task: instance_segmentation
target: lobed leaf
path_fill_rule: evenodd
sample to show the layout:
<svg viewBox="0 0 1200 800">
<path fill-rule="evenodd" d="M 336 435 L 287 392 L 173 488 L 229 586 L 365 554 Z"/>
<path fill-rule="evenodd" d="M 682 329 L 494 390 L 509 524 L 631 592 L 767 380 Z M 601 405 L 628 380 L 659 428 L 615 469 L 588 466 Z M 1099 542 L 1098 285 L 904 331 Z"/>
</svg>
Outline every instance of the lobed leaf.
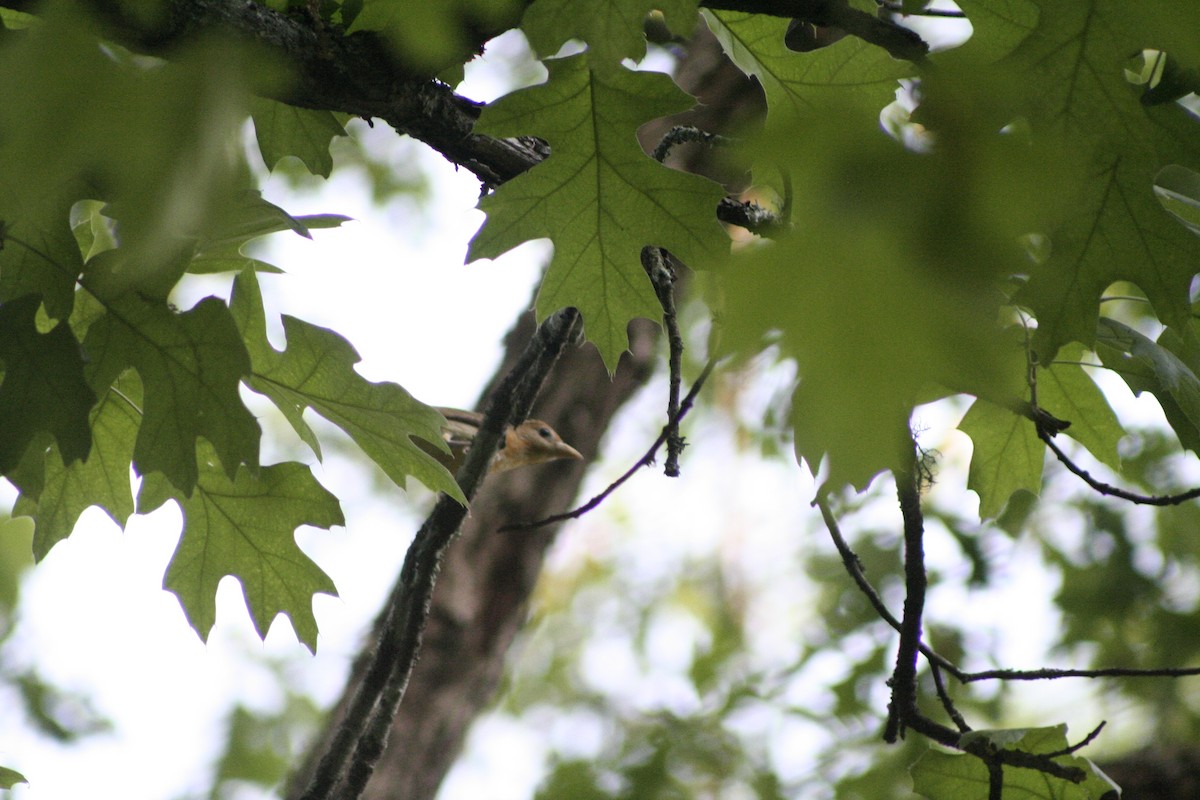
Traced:
<svg viewBox="0 0 1200 800">
<path fill-rule="evenodd" d="M 269 170 L 274 170 L 276 165 L 282 158 L 290 156 L 298 158 L 312 174 L 328 178 L 333 166 L 330 144 L 334 138 L 347 135 L 344 128 L 332 111 L 304 109 L 267 99 L 256 98 L 251 105 L 256 137 L 264 161 Z"/>
<path fill-rule="evenodd" d="M 403 487 L 410 474 L 435 491 L 443 491 L 465 504 L 465 499 L 452 474 L 413 441 L 413 435 L 444 449 L 441 414 L 418 401 L 396 383 L 371 383 L 357 374 L 352 366 L 360 360 L 352 346 L 335 332 L 284 316 L 287 349 L 281 353 L 273 348 L 267 340 L 261 294 L 253 272 L 246 271 L 237 276 L 231 302 L 233 314 L 249 349 L 252 373 L 248 383 L 251 388 L 266 395 L 278 407 L 304 441 L 320 456 L 320 441 L 302 417 L 308 407 L 344 430 L 391 479 Z"/>
<path fill-rule="evenodd" d="M 144 388 L 144 414 L 134 448 L 134 466 L 143 477 L 160 470 L 181 493 L 190 495 L 200 472 L 195 459 L 196 437 L 203 437 L 210 441 L 231 477 L 242 463 L 253 469 L 258 465 L 260 428 L 239 397 L 238 384 L 250 371 L 250 359 L 227 306 L 216 298 L 208 297 L 186 312 L 176 313 L 164 304 L 131 294 L 106 303 L 107 312 L 89 326 L 84 344 L 92 360 L 87 369 L 92 385 L 109 385 L 128 367 L 138 371 Z"/>
<path fill-rule="evenodd" d="M 1150 392 L 1160 404 L 1169 423 L 1184 447 L 1200 454 L 1200 378 L 1174 353 L 1126 325 L 1110 318 L 1100 318 L 1096 335 L 1096 350 L 1105 366 L 1115 371 L 1136 394 Z"/>
<path fill-rule="evenodd" d="M 241 176 L 228 147 L 243 121 L 244 77 L 251 69 L 241 50 L 216 43 L 182 53 L 169 65 L 151 68 L 101 44 L 75 3 L 48 4 L 41 23 L 17 36 L 6 37 L 0 51 L 0 73 L 5 76 L 4 102 L 0 104 L 0 218 L 10 226 L 14 246 L 0 250 L 0 301 L 32 293 L 42 294 L 49 316 L 58 319 L 68 316 L 82 264 L 69 227 L 68 210 L 77 200 L 96 199 L 109 203 L 106 213 L 121 222 L 121 254 L 96 262 L 120 288 L 165 297 L 178 280 L 191 254 L 192 238 L 207 218 L 218 212 Z"/>
<path fill-rule="evenodd" d="M 27 296 L 0 305 L 0 360 L 4 367 L 0 394 L 0 473 L 6 473 L 16 467 L 33 441 L 43 432 L 52 434 L 64 462 L 71 463 L 88 457 L 92 442 L 88 416 L 97 397 L 84 378 L 85 363 L 79 344 L 68 325 L 59 323 L 45 333 L 39 332 L 35 319 L 40 303 L 38 296 Z"/>
<path fill-rule="evenodd" d="M 332 581 L 297 545 L 293 534 L 302 524 L 325 528 L 345 523 L 337 499 L 319 484 L 305 465 L 292 462 L 271 465 L 255 471 L 239 466 L 231 479 L 219 463 L 213 447 L 201 441 L 194 457 L 201 466 L 194 492 L 187 496 L 157 474 L 145 476 L 138 498 L 138 513 L 149 513 L 169 500 L 177 501 L 184 517 L 183 533 L 164 577 L 164 588 L 177 596 L 190 624 L 205 641 L 215 623 L 215 596 L 219 582 L 228 575 L 239 579 L 256 631 L 264 639 L 274 618 L 282 613 L 289 618 L 299 640 L 315 653 L 318 632 L 311 601 L 315 593 L 337 595 Z"/>
<path fill-rule="evenodd" d="M 520 26 L 536 51 L 544 57 L 553 56 L 567 40 L 575 38 L 588 42 L 590 63 L 597 69 L 615 68 L 623 58 L 639 60 L 645 56 L 646 46 L 643 30 L 645 18 L 653 10 L 661 11 L 668 25 L 682 34 L 689 34 L 695 21 L 698 0 L 553 0 L 535 0 L 527 7 Z"/>
<path fill-rule="evenodd" d="M 1120 460 L 1117 450 L 1117 445 L 1125 432 L 1103 393 L 1088 374 L 1077 362 L 1084 357 L 1083 346 L 1072 343 L 1061 350 L 1057 361 L 1046 367 L 1040 367 L 1037 373 L 1038 405 L 1056 417 L 1071 423 L 1064 433 L 1079 442 L 1097 459 L 1113 470 L 1120 470 Z"/>
<path fill-rule="evenodd" d="M 489 217 L 470 243 L 467 260 L 493 258 L 525 241 L 549 237 L 556 248 L 535 302 L 539 321 L 562 307 L 574 306 L 583 314 L 588 338 L 596 344 L 610 372 L 629 343 L 625 326 L 635 317 L 658 318 L 661 309 L 639 259 L 643 246 L 663 246 L 692 267 L 702 266 L 728 249 L 728 241 L 714 215 L 723 192 L 715 182 L 664 167 L 643 153 L 634 132 L 649 119 L 687 109 L 694 102 L 663 74 L 623 70 L 595 72 L 581 55 L 547 62 L 548 82 L 505 96 L 485 109 L 476 131 L 499 137 L 524 135 L 537 136 L 550 143 L 551 155 L 546 161 L 503 185 L 479 203 Z"/>
<path fill-rule="evenodd" d="M 1200 4 L 1155 2 L 1152 9 L 1115 0 L 1093 0 L 1077 3 L 1040 3 L 1039 23 L 1005 62 L 1024 76 L 1026 92 L 1023 114 L 1037 137 L 1062 141 L 1072 152 L 1071 164 L 1078 177 L 1075 196 L 1064 206 L 1061 220 L 1048 231 L 1052 245 L 1049 258 L 1032 269 L 1027 287 L 1017 299 L 1034 310 L 1039 324 L 1035 344 L 1042 362 L 1050 359 L 1057 348 L 1072 340 L 1089 344 L 1096 333 L 1100 293 L 1116 280 L 1128 280 L 1144 290 L 1160 319 L 1174 327 L 1183 327 L 1189 315 L 1189 287 L 1200 252 L 1200 240 L 1164 210 L 1154 191 L 1155 176 L 1169 164 L 1200 168 L 1200 124 L 1178 103 L 1147 105 L 1139 102 L 1139 89 L 1125 78 L 1127 59 L 1147 48 L 1162 49 L 1191 65 L 1198 56 L 1195 31 L 1200 29 Z"/>
<path fill-rule="evenodd" d="M 705 10 L 704 15 L 728 56 L 742 71 L 757 78 L 763 87 L 767 99 L 769 124 L 783 124 L 835 110 L 845 119 L 851 114 L 877 118 L 880 109 L 894 99 L 899 79 L 913 75 L 912 65 L 892 59 L 883 49 L 851 37 L 809 53 L 793 52 L 786 47 L 784 39 L 789 23 L 787 19 L 743 12 Z"/>
<path fill-rule="evenodd" d="M 1008 409 L 978 398 L 970 407 L 959 425 L 959 429 L 972 439 L 973 449 L 969 470 L 967 488 L 979 495 L 979 515 L 981 519 L 997 518 L 1015 492 L 1024 490 L 1036 496 L 1040 493 L 1045 454 L 1045 446 L 1038 437 L 1033 422 Z"/>
<path fill-rule="evenodd" d="M 51 447 L 44 456 L 43 473 L 36 487 L 19 484 L 22 492 L 14 505 L 13 516 L 31 516 L 35 525 L 33 544 L 34 558 L 43 559 L 53 546 L 70 535 L 81 513 L 90 506 L 98 506 L 122 528 L 135 509 L 130 478 L 130 467 L 141 416 L 140 408 L 141 388 L 132 372 L 123 375 L 104 393 L 90 415 L 92 450 L 87 460 L 65 464 L 58 447 Z"/>
</svg>

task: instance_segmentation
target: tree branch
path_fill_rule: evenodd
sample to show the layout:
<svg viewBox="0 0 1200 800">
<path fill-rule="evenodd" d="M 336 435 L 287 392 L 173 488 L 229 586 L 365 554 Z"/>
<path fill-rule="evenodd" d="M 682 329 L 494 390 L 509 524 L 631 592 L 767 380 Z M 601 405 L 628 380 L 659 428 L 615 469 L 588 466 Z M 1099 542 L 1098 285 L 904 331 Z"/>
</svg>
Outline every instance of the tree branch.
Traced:
<svg viewBox="0 0 1200 800">
<path fill-rule="evenodd" d="M 416 661 L 442 556 L 466 516 L 467 508 L 443 494 L 410 547 L 399 580 L 394 589 L 376 651 L 343 722 L 315 772 L 301 800 L 323 800 L 330 797 L 357 798 L 368 781 L 387 742 L 387 734 Z M 492 395 L 479 430 L 456 477 L 468 501 L 473 498 L 504 435 L 505 425 L 517 423 L 513 407 L 527 410 L 579 318 L 576 309 L 565 309 L 550 317 L 540 327 L 521 358 Z"/>
<path fill-rule="evenodd" d="M 891 681 L 892 694 L 884 740 L 892 743 L 902 735 L 908 719 L 916 714 L 916 668 L 922 633 L 922 620 L 927 582 L 924 559 L 923 540 L 924 530 L 920 502 L 919 468 L 911 454 L 908 467 L 895 473 L 899 503 L 904 523 L 905 556 L 904 561 L 906 590 L 896 662 Z"/>
<path fill-rule="evenodd" d="M 895 58 L 920 64 L 924 62 L 930 47 L 916 32 L 888 20 L 880 19 L 868 13 L 850 6 L 846 0 L 702 0 L 701 5 L 716 10 L 729 10 L 790 18 L 816 26 L 836 28 L 884 49 Z"/>
<path fill-rule="evenodd" d="M 845 568 L 874 609 L 879 617 L 897 632 L 901 630 L 901 623 L 890 611 L 863 571 L 861 561 L 851 548 L 842 534 L 837 520 L 825 497 L 818 496 L 812 503 L 820 512 Z M 965 673 L 947 659 L 921 642 L 918 649 L 931 663 L 945 670 L 961 681 Z"/>
</svg>

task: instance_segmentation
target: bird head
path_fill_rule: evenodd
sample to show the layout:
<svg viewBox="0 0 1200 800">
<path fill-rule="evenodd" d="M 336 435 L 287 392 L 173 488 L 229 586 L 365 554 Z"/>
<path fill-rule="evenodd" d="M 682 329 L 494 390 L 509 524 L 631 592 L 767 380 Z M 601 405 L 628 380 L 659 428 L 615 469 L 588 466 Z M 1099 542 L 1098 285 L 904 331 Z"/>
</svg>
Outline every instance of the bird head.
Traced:
<svg viewBox="0 0 1200 800">
<path fill-rule="evenodd" d="M 580 460 L 584 457 L 574 448 L 563 441 L 556 431 L 543 421 L 534 419 L 528 419 L 516 426 L 508 429 L 503 444 L 497 452 L 490 468 L 490 472 L 500 472 L 523 466 L 537 464 L 560 459 Z"/>
</svg>

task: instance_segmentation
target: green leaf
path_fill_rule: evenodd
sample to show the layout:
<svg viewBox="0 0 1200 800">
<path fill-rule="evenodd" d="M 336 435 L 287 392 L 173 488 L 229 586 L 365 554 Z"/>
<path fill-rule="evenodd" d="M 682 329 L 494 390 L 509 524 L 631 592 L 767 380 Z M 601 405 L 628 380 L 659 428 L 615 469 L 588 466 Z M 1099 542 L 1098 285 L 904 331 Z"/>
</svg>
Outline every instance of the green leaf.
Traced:
<svg viewBox="0 0 1200 800">
<path fill-rule="evenodd" d="M 292 156 L 298 158 L 312 174 L 328 178 L 332 170 L 332 158 L 330 144 L 333 138 L 346 135 L 345 130 L 332 111 L 303 109 L 266 99 L 256 98 L 251 105 L 256 137 L 266 166 L 272 171 L 282 158 Z"/>
<path fill-rule="evenodd" d="M 1200 173 L 1177 165 L 1168 165 L 1159 172 L 1155 179 L 1155 190 L 1164 207 L 1193 233 L 1200 236 Z"/>
<path fill-rule="evenodd" d="M 645 55 L 646 45 L 643 31 L 646 15 L 653 10 L 661 11 L 672 30 L 685 35 L 689 34 L 695 23 L 697 0 L 551 0 L 535 0 L 526 10 L 520 26 L 533 48 L 544 57 L 553 56 L 568 39 L 577 38 L 588 42 L 591 65 L 599 70 L 615 66 L 624 58 L 639 60 Z"/>
<path fill-rule="evenodd" d="M 1185 448 L 1200 453 L 1200 379 L 1177 355 L 1129 327 L 1109 318 L 1100 318 L 1096 335 L 1096 351 L 1104 365 L 1119 374 L 1132 391 L 1138 394 L 1149 391 L 1160 404 L 1169 423 Z"/>
<path fill-rule="evenodd" d="M 912 65 L 893 59 L 881 48 L 854 37 L 848 37 L 832 45 L 807 53 L 792 52 L 783 44 L 789 21 L 783 18 L 739 12 L 705 10 L 704 15 L 726 53 L 741 70 L 758 78 L 766 94 L 769 120 L 773 123 L 811 117 L 836 107 L 845 120 L 848 113 L 860 117 L 878 116 L 879 111 L 894 99 L 899 79 L 913 75 Z"/>
<path fill-rule="evenodd" d="M 90 506 L 99 506 L 122 528 L 134 510 L 129 471 L 141 414 L 136 404 L 140 401 L 141 387 L 131 373 L 122 376 L 105 392 L 91 414 L 92 455 L 86 460 L 64 464 L 58 447 L 53 447 L 45 454 L 44 477 L 37 491 L 32 493 L 24 485 L 13 509 L 13 515 L 29 515 L 35 524 L 33 550 L 35 558 L 42 559 L 56 543 L 70 535 L 81 513 Z"/>
<path fill-rule="evenodd" d="M 698 268 L 728 249 L 728 241 L 714 215 L 723 191 L 708 179 L 677 172 L 658 164 L 641 150 L 634 133 L 647 120 L 688 109 L 693 101 L 662 74 L 623 70 L 594 73 L 583 55 L 547 62 L 548 82 L 507 95 L 485 109 L 475 132 L 498 136 L 533 135 L 548 141 L 552 154 L 546 161 L 503 185 L 479 203 L 489 217 L 470 244 L 467 260 L 493 258 L 523 242 L 548 236 L 556 249 L 535 302 L 539 321 L 562 307 L 576 306 L 584 317 L 588 338 L 596 344 L 610 372 L 628 345 L 626 326 L 633 317 L 660 317 L 660 307 L 640 261 L 640 250 L 649 244 L 665 247 L 687 264 Z"/>
<path fill-rule="evenodd" d="M 979 513 L 981 520 L 997 517 L 1015 491 L 1024 490 L 1035 496 L 1040 492 L 1045 453 L 1045 447 L 1039 438 L 1031 421 L 1007 409 L 984 400 L 975 400 L 959 425 L 959 429 L 971 438 L 973 445 L 967 487 L 979 496 Z"/>
<path fill-rule="evenodd" d="M 240 175 L 229 155 L 243 120 L 243 75 L 254 70 L 240 51 L 215 41 L 179 54 L 171 64 L 153 68 L 103 44 L 95 37 L 92 24 L 73 3 L 48 4 L 42 23 L 18 36 L 6 37 L 0 51 L 0 73 L 6 77 L 4 101 L 0 106 L 0 218 L 12 225 L 12 237 L 25 243 L 0 250 L 0 300 L 26 293 L 42 293 L 51 317 L 60 319 L 68 314 L 80 265 L 79 251 L 69 255 L 68 208 L 79 199 L 98 199 L 109 203 L 107 213 L 121 222 L 121 249 L 103 263 L 123 288 L 164 297 L 180 276 L 192 249 L 192 237 L 205 218 L 217 211 Z"/>
<path fill-rule="evenodd" d="M 478 31 L 501 32 L 515 25 L 523 4 L 515 0 L 442 0 L 438 2 L 423 0 L 362 0 L 361 9 L 348 28 L 348 34 L 363 30 L 379 32 L 392 41 L 395 54 L 412 67 L 434 73 L 454 64 L 460 64 L 476 55 L 472 50 Z"/>
<path fill-rule="evenodd" d="M 70 463 L 87 457 L 92 446 L 88 415 L 97 398 L 84 379 L 84 360 L 79 344 L 68 325 L 59 323 L 46 333 L 38 332 L 35 319 L 40 303 L 37 296 L 27 296 L 0 306 L 0 359 L 5 367 L 0 391 L 0 474 L 16 467 L 39 432 L 48 432 L 54 436 L 63 460 Z"/>
<path fill-rule="evenodd" d="M 38 18 L 31 14 L 13 9 L 5 8 L 0 7 L 0 26 L 12 30 L 19 30 L 31 27 L 37 23 Z"/>
<path fill-rule="evenodd" d="M 1120 470 L 1120 459 L 1117 452 L 1117 445 L 1125 432 L 1104 395 L 1092 379 L 1078 363 L 1062 363 L 1082 360 L 1084 353 L 1083 346 L 1071 344 L 1059 351 L 1058 361 L 1037 371 L 1038 405 L 1056 417 L 1072 423 L 1065 433 L 1080 443 L 1095 457 L 1113 470 Z"/>
<path fill-rule="evenodd" d="M 990 64 L 1011 53 L 1037 26 L 1040 13 L 1038 3 L 1033 0 L 964 0 L 958 4 L 966 14 L 973 28 L 972 36 L 962 48 L 963 53 Z"/>
<path fill-rule="evenodd" d="M 220 220 L 222 224 L 211 226 L 198 239 L 195 253 L 186 270 L 194 274 L 208 274 L 234 271 L 239 272 L 247 268 L 268 272 L 282 272 L 278 268 L 244 254 L 247 244 L 257 238 L 277 232 L 290 231 L 311 240 L 311 229 L 336 227 L 350 218 L 330 214 L 293 217 L 282 209 L 262 199 L 258 192 L 244 192 L 232 203 Z"/>
<path fill-rule="evenodd" d="M 1195 31 L 1200 29 L 1200 4 L 1165 2 L 1131 5 L 1120 0 L 1092 0 L 1079 3 L 1042 2 L 1038 25 L 1005 62 L 1023 76 L 1026 93 L 1023 115 L 1038 138 L 1058 140 L 1071 149 L 1077 188 L 1057 224 L 1047 231 L 1051 240 L 1050 256 L 1030 271 L 1030 281 L 1018 301 L 1031 307 L 1039 320 L 1035 345 L 1041 360 L 1048 361 L 1056 349 L 1072 339 L 1088 344 L 1095 334 L 1101 293 L 1116 280 L 1128 280 L 1147 295 L 1160 319 L 1174 327 L 1183 327 L 1189 315 L 1189 289 L 1200 253 L 1200 240 L 1163 209 L 1154 191 L 1154 178 L 1166 165 L 1181 164 L 1195 169 L 1200 162 L 1200 129 L 1194 116 L 1176 103 L 1145 105 L 1139 101 L 1140 89 L 1124 77 L 1128 58 L 1150 47 L 1194 59 L 1197 49 Z"/>
<path fill-rule="evenodd" d="M 442 418 L 438 412 L 416 400 L 398 384 L 369 382 L 356 373 L 353 366 L 360 358 L 351 345 L 336 333 L 287 316 L 283 319 L 288 348 L 281 354 L 267 341 L 261 295 L 253 272 L 242 272 L 235 281 L 231 308 L 250 351 L 252 375 L 248 382 L 251 388 L 269 397 L 319 457 L 321 448 L 315 434 L 302 417 L 308 407 L 344 430 L 391 479 L 403 487 L 410 474 L 435 491 L 443 491 L 465 504 L 465 498 L 451 474 L 412 440 L 413 435 L 444 448 L 441 432 Z"/>
<path fill-rule="evenodd" d="M 913 407 L 937 387 L 1010 403 L 1022 394 L 1023 357 L 995 323 L 1001 299 L 999 279 L 1023 265 L 1015 237 L 1038 202 L 1030 195 L 1039 181 L 1022 182 L 1038 160 L 1029 147 L 963 123 L 960 130 L 946 129 L 943 149 L 917 154 L 878 132 L 845 127 L 835 113 L 828 121 L 811 120 L 803 137 L 768 137 L 752 151 L 757 160 L 793 177 L 794 185 L 804 188 L 793 202 L 794 231 L 774 242 L 742 251 L 721 275 L 725 300 L 724 333 L 731 348 L 749 352 L 777 339 L 781 354 L 796 360 L 800 377 L 792 408 L 796 453 L 815 470 L 824 455 L 830 458 L 829 482 L 863 487 L 878 471 L 897 467 L 912 457 L 908 422 Z"/>
<path fill-rule="evenodd" d="M 28 784 L 27 780 L 21 773 L 6 767 L 0 766 L 0 789 L 11 789 L 18 784 Z"/>
<path fill-rule="evenodd" d="M 239 397 L 238 384 L 250 371 L 250 360 L 227 306 L 216 298 L 206 298 L 186 312 L 177 313 L 161 303 L 130 295 L 108 303 L 107 313 L 90 325 L 84 344 L 90 356 L 89 376 L 93 385 L 109 385 L 128 367 L 138 370 L 144 389 L 144 415 L 135 443 L 134 464 L 142 476 L 160 470 L 183 494 L 190 494 L 198 476 L 195 438 L 203 436 L 215 447 L 220 460 L 232 476 L 240 464 L 257 467 L 260 428 Z"/>
<path fill-rule="evenodd" d="M 933 800 L 988 800 L 988 769 L 979 758 L 966 753 L 929 749 L 911 768 L 915 792 Z M 1033 769 L 1005 767 L 1003 771 L 1004 797 L 1028 800 L 1101 800 L 1120 789 L 1105 774 L 1088 759 L 1077 756 L 1060 756 L 1053 759 L 1059 765 L 1082 769 L 1086 777 L 1083 783 L 1077 784 Z M 989 747 L 1035 754 L 1045 754 L 1059 752 L 1071 746 L 1066 737 L 1066 724 L 1046 728 L 971 731 L 963 737 L 964 745 L 980 741 L 987 742 Z"/>
<path fill-rule="evenodd" d="M 231 480 L 221 467 L 211 446 L 201 441 L 194 456 L 202 466 L 194 492 L 188 497 L 157 475 L 146 475 L 138 499 L 138 513 L 149 513 L 170 499 L 178 502 L 184 518 L 183 533 L 164 578 L 164 588 L 177 596 L 190 624 L 205 642 L 215 622 L 217 585 L 227 574 L 239 579 L 256 631 L 263 638 L 277 614 L 287 614 L 299 640 L 315 653 L 318 632 L 311 602 L 317 592 L 337 596 L 332 580 L 297 546 L 293 533 L 303 524 L 324 528 L 345 524 L 337 499 L 317 482 L 306 465 L 292 462 L 270 465 L 253 473 L 242 466 Z"/>
</svg>

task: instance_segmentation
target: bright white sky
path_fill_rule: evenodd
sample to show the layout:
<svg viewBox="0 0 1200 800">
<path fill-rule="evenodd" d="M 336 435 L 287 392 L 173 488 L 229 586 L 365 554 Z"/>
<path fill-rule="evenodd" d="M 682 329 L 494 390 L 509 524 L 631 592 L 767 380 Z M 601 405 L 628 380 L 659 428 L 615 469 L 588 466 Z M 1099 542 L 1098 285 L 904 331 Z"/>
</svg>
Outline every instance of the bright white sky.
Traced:
<svg viewBox="0 0 1200 800">
<path fill-rule="evenodd" d="M 271 709 L 282 698 L 276 679 L 250 656 L 267 655 L 286 663 L 285 672 L 326 704 L 339 692 L 348 660 L 393 579 L 428 493 L 414 486 L 411 502 L 398 491 L 376 492 L 367 471 L 330 453 L 314 474 L 343 501 L 346 529 L 300 532 L 300 543 L 334 579 L 342 597 L 316 600 L 321 636 L 316 658 L 299 645 L 286 622 L 277 622 L 263 645 L 251 628 L 238 585 L 227 579 L 220 588 L 218 623 L 206 645 L 188 627 L 175 597 L 161 590 L 162 575 L 178 539 L 180 519 L 174 506 L 132 520 L 124 534 L 95 509 L 85 514 L 73 535 L 27 575 L 20 623 L 5 652 L 13 667 L 33 663 L 49 682 L 88 695 L 116 730 L 64 747 L 30 736 L 17 713 L 0 714 L 0 762 L 22 771 L 31 782 L 12 793 L 21 800 L 114 796 L 150 800 L 199 794 L 210 786 L 212 761 L 221 750 L 224 717 L 232 700 Z M 317 231 L 312 242 L 287 234 L 276 235 L 269 260 L 287 270 L 286 276 L 263 278 L 269 320 L 283 312 L 335 329 L 348 338 L 364 357 L 359 371 L 370 380 L 396 380 L 425 402 L 469 407 L 497 361 L 499 339 L 528 300 L 547 247 L 527 246 L 493 263 L 461 265 L 467 242 L 483 218 L 474 209 L 479 186 L 468 171 L 456 171 L 424 148 L 377 129 L 369 136 L 399 159 L 421 159 L 434 179 L 433 212 L 416 213 L 401 203 L 382 210 L 372 205 L 363 183 L 353 176 L 340 176 L 318 194 L 289 198 L 277 182 L 268 183 L 268 197 L 292 213 L 340 212 L 358 220 L 334 231 Z M 650 578 L 704 552 L 739 563 L 766 587 L 762 601 L 784 611 L 762 615 L 758 633 L 763 644 L 804 617 L 804 587 L 795 574 L 797 537 L 824 548 L 828 544 L 807 508 L 812 482 L 794 465 L 766 464 L 739 451 L 730 427 L 713 421 L 690 433 L 684 480 L 670 481 L 651 471 L 627 486 L 613 503 L 615 515 L 637 519 L 658 538 L 650 549 L 601 514 L 565 529 L 554 560 L 560 564 L 591 554 L 620 552 L 630 568 Z M 492 718 L 474 733 L 467 758 L 445 785 L 441 798 L 524 799 L 538 782 L 545 734 Z M 672 660 L 689 651 L 696 633 L 683 627 L 655 633 L 663 667 L 647 677 L 622 660 L 622 647 L 594 644 L 606 668 L 590 677 L 600 686 L 615 680 L 685 709 L 696 700 L 687 688 L 672 682 Z M 608 483 L 651 442 L 661 423 L 662 393 L 639 400 L 609 448 L 610 461 L 596 466 L 585 494 Z M 1009 610 L 1053 593 L 1054 586 L 1031 571 L 995 600 Z M 464 94 L 490 100 L 501 88 L 483 73 L 491 66 L 485 57 Z M 268 423 L 282 447 L 265 453 L 265 462 L 310 456 Z M 805 729 L 776 730 L 780 746 L 805 753 Z M 965 444 L 954 437 L 935 443 L 948 459 L 965 465 Z M 1034 658 L 1043 642 L 1027 636 L 1012 651 Z M 974 604 L 971 612 L 992 618 L 998 606 Z M 930 557 L 950 559 L 952 551 L 933 543 Z M 661 509 L 693 509 L 684 521 Z M 0 708 L 16 709 L 17 699 L 0 695 Z M 587 751 L 588 727 L 572 731 Z M 210 281 L 200 284 L 204 292 L 228 293 Z M 969 497 L 960 483 L 939 488 Z M 1017 548 L 1012 569 L 1024 560 Z"/>
</svg>

